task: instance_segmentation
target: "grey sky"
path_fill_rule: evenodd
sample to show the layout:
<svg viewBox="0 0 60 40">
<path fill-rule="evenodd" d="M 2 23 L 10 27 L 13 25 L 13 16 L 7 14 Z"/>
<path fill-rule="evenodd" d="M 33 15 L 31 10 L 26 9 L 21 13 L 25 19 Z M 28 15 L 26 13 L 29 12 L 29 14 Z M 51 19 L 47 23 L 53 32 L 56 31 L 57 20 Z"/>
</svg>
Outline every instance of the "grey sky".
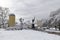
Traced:
<svg viewBox="0 0 60 40">
<path fill-rule="evenodd" d="M 8 7 L 12 10 L 10 11 L 15 14 L 17 18 L 17 19 L 21 17 L 25 18 L 26 19 L 30 19 L 34 16 L 37 18 L 41 19 L 44 18 L 48 18 L 49 15 L 51 11 L 58 10 L 56 9 L 60 8 L 60 0 L 10 0 L 8 3 L 7 7 Z M 7 1 L 8 0 L 6 0 L 6 1 Z M 9 5 L 10 6 L 8 6 L 8 5 Z"/>
</svg>

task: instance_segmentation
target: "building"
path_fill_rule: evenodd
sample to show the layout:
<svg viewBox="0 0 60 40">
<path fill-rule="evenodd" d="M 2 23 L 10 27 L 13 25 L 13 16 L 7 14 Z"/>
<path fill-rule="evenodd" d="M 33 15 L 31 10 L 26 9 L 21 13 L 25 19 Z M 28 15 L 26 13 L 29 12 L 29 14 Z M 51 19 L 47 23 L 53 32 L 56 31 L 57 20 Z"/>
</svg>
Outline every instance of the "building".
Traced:
<svg viewBox="0 0 60 40">
<path fill-rule="evenodd" d="M 10 14 L 9 17 L 9 21 L 8 26 L 10 27 L 15 25 L 15 15 L 14 14 Z"/>
</svg>

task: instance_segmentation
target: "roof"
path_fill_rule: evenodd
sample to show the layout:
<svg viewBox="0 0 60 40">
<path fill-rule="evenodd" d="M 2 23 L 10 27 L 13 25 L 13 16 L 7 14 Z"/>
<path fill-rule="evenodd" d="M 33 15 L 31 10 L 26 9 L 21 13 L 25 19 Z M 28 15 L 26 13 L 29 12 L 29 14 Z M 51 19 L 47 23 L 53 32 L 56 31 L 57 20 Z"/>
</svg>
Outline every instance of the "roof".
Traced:
<svg viewBox="0 0 60 40">
<path fill-rule="evenodd" d="M 15 16 L 15 14 L 11 14 L 8 16 Z"/>
</svg>

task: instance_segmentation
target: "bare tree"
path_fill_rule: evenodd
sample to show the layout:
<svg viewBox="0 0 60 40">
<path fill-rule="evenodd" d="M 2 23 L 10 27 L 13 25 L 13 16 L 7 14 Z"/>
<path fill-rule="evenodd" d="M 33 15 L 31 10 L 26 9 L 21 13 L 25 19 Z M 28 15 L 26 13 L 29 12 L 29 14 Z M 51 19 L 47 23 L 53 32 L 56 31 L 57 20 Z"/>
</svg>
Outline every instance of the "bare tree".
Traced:
<svg viewBox="0 0 60 40">
<path fill-rule="evenodd" d="M 6 20 L 7 22 L 8 12 L 9 14 L 9 9 L 7 8 L 0 7 L 0 17 L 2 21 L 1 24 L 3 27 L 4 29 L 6 22 L 7 24 Z"/>
<path fill-rule="evenodd" d="M 21 26 L 21 31 L 23 28 L 23 23 L 24 19 L 22 18 L 19 19 Z"/>
<path fill-rule="evenodd" d="M 60 26 L 59 23 L 60 25 L 59 21 L 60 23 L 59 19 L 60 21 L 60 9 L 59 9 L 55 11 L 52 11 L 50 14 L 50 19 L 51 17 L 50 22 L 49 26 L 50 24 L 51 26 L 56 28 L 55 29 L 59 27 L 57 26 Z M 60 27 L 58 28 L 60 29 Z"/>
</svg>

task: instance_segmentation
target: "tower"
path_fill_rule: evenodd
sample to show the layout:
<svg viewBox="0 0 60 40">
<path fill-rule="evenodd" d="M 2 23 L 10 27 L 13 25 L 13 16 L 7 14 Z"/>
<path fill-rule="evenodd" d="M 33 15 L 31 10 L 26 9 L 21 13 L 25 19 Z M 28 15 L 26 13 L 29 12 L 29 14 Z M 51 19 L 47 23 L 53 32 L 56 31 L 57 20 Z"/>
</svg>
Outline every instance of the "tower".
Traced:
<svg viewBox="0 0 60 40">
<path fill-rule="evenodd" d="M 14 14 L 10 14 L 9 17 L 9 25 L 8 23 L 9 27 L 11 26 L 14 26 L 15 24 L 15 15 Z"/>
</svg>

